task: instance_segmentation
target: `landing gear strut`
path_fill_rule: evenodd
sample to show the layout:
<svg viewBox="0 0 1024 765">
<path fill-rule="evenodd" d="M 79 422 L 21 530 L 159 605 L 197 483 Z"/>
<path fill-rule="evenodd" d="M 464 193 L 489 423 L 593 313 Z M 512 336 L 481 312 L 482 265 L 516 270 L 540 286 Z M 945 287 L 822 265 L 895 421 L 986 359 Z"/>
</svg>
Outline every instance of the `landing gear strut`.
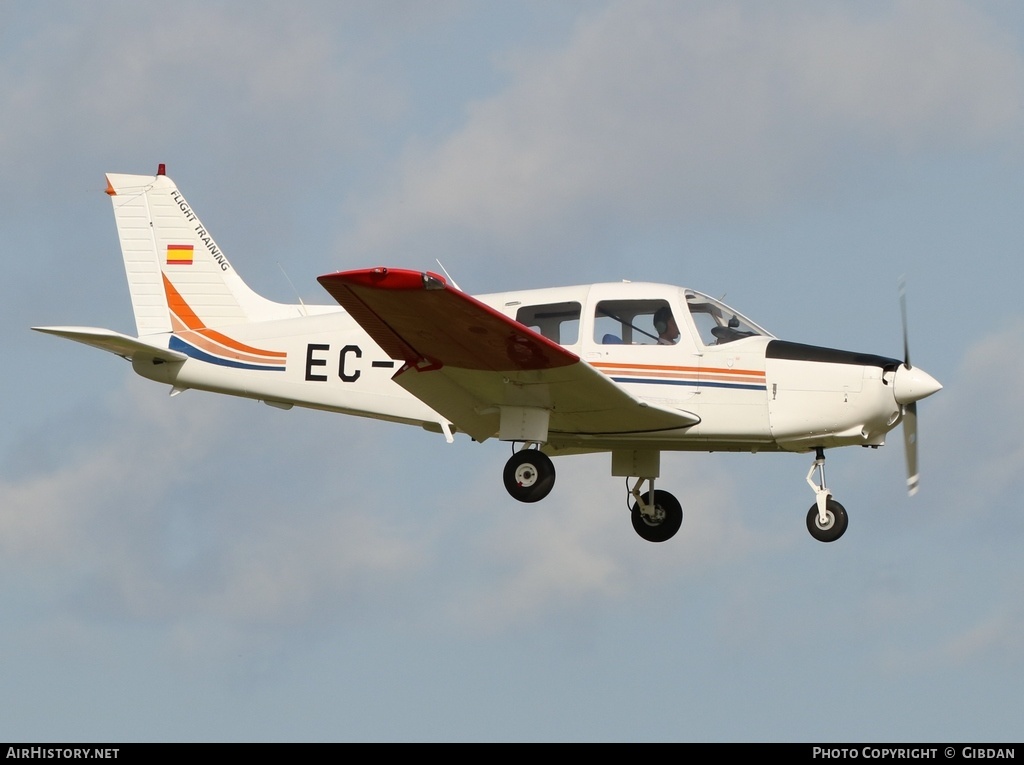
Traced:
<svg viewBox="0 0 1024 765">
<path fill-rule="evenodd" d="M 555 468 L 550 458 L 540 450 L 527 446 L 515 453 L 507 462 L 503 472 L 503 479 L 506 490 L 516 500 L 526 503 L 538 502 L 548 495 L 553 487 L 555 479 Z"/>
<path fill-rule="evenodd" d="M 674 536 L 681 526 L 683 515 L 680 503 L 671 493 L 661 490 L 654 490 L 654 479 L 638 478 L 630 492 L 635 501 L 631 510 L 632 523 L 636 533 L 644 539 L 651 542 L 663 542 Z M 651 485 L 649 490 L 641 496 L 640 488 L 645 480 Z"/>
<path fill-rule="evenodd" d="M 831 493 L 826 487 L 824 469 L 825 459 L 823 447 L 816 447 L 816 458 L 807 476 L 807 482 L 816 495 L 816 502 L 808 511 L 806 523 L 809 533 L 817 540 L 823 542 L 831 542 L 840 538 L 846 531 L 848 524 L 848 517 L 845 508 L 837 501 L 833 499 Z M 817 482 L 811 479 L 815 472 L 819 473 Z"/>
</svg>

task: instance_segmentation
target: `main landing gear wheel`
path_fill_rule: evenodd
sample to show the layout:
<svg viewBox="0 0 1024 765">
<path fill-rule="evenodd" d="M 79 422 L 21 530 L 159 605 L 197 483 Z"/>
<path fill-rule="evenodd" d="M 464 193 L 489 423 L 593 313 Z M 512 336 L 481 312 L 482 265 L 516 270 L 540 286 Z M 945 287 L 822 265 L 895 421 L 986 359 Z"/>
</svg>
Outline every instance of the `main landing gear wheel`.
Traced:
<svg viewBox="0 0 1024 765">
<path fill-rule="evenodd" d="M 820 542 L 831 542 L 840 538 L 846 530 L 848 525 L 848 516 L 846 510 L 839 502 L 829 497 L 826 506 L 826 523 L 822 524 L 820 520 L 817 503 L 813 504 L 807 514 L 807 528 L 811 535 Z"/>
<path fill-rule="evenodd" d="M 631 516 L 634 529 L 640 537 L 651 542 L 663 542 L 674 536 L 681 526 L 683 515 L 681 506 L 677 499 L 669 492 L 661 490 L 654 490 L 653 511 L 651 515 L 645 515 L 641 509 L 640 502 L 635 502 L 632 507 Z M 644 505 L 649 505 L 651 500 L 649 491 L 640 498 Z"/>
<path fill-rule="evenodd" d="M 507 462 L 503 472 L 503 479 L 506 490 L 515 499 L 521 502 L 530 503 L 540 501 L 550 493 L 555 481 L 555 468 L 550 458 L 538 449 L 523 449 L 513 454 Z"/>
</svg>

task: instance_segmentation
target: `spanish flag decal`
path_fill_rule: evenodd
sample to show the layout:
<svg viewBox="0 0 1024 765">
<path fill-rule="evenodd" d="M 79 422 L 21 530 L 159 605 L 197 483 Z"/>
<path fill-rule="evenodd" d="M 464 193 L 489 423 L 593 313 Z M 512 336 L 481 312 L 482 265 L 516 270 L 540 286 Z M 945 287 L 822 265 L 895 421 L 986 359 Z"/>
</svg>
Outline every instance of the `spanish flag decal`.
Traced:
<svg viewBox="0 0 1024 765">
<path fill-rule="evenodd" d="M 190 244 L 168 244 L 166 252 L 166 261 L 167 265 L 191 265 L 193 262 L 193 253 L 194 247 Z"/>
</svg>

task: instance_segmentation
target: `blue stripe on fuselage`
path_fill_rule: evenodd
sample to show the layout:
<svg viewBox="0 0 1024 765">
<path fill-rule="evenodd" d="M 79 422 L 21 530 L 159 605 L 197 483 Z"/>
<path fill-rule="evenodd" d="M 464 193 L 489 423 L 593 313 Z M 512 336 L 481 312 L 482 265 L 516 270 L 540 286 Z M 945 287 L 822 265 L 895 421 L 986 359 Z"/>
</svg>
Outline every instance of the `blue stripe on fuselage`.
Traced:
<svg viewBox="0 0 1024 765">
<path fill-rule="evenodd" d="M 170 349 L 184 353 L 194 359 L 230 368 L 267 371 L 285 371 L 285 365 L 260 365 L 243 362 L 236 360 L 220 358 L 199 349 L 183 340 L 176 335 L 172 335 L 170 339 Z"/>
<path fill-rule="evenodd" d="M 763 391 L 767 389 L 765 384 L 751 384 L 733 383 L 702 380 L 687 380 L 653 379 L 625 377 L 610 377 L 613 381 L 621 383 L 658 384 L 697 387 L 705 387 L 724 388 L 740 390 L 756 390 Z"/>
</svg>

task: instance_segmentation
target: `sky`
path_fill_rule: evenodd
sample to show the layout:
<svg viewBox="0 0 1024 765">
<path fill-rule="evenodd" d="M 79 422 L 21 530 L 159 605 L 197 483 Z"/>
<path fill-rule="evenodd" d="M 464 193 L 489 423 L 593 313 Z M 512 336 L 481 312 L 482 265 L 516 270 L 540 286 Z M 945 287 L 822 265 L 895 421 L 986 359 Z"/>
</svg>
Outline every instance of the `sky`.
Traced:
<svg viewBox="0 0 1024 765">
<path fill-rule="evenodd" d="M 1023 402 L 1024 283 L 1024 8 L 1011 0 L 858 2 L 436 1 L 85 3 L 0 2 L 0 210 L 4 366 L 0 412 L 0 741 L 1020 741 L 1024 736 Z M 274 301 L 331 303 L 316 275 L 378 265 L 433 270 L 437 259 L 470 294 L 626 279 L 680 284 L 720 297 L 783 339 L 902 357 L 898 281 L 907 278 L 911 358 L 946 387 L 920 404 L 921 492 L 907 498 L 900 432 L 883 448 L 828 451 L 828 485 L 851 515 L 846 536 L 826 546 L 807 535 L 809 454 L 663 454 L 660 485 L 681 499 L 685 521 L 674 540 L 650 545 L 632 532 L 622 483 L 604 455 L 557 458 L 558 484 L 543 503 L 519 505 L 500 484 L 509 445 L 445 439 L 415 428 L 189 391 L 173 398 L 114 356 L 28 330 L 37 325 L 88 325 L 135 333 L 104 172 L 151 174 L 162 163 L 248 284 Z"/>
</svg>

